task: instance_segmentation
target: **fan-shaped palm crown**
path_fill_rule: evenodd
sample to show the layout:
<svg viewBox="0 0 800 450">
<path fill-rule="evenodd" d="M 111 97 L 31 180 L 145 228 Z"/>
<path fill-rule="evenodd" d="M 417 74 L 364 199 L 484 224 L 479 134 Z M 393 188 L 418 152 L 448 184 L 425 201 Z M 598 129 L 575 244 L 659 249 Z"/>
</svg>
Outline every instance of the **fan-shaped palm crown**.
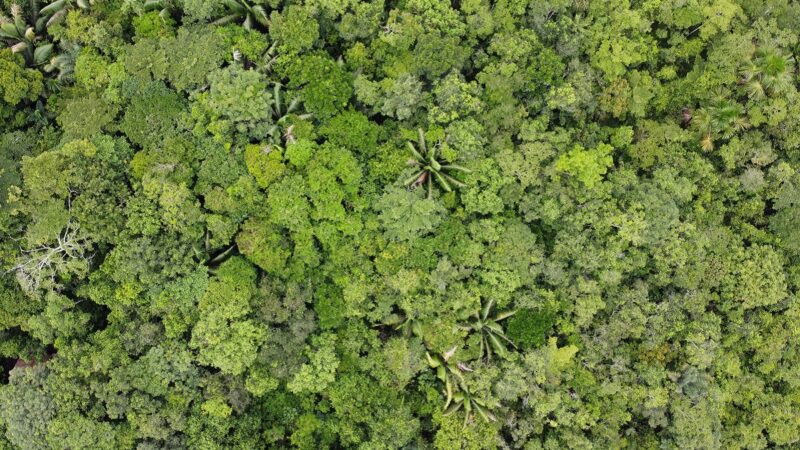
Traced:
<svg viewBox="0 0 800 450">
<path fill-rule="evenodd" d="M 449 163 L 443 160 L 438 153 L 437 145 L 428 146 L 426 142 L 424 133 L 422 129 L 418 129 L 418 141 L 416 146 L 411 142 L 406 143 L 412 155 L 412 157 L 407 164 L 414 166 L 417 170 L 414 175 L 405 181 L 405 185 L 413 187 L 426 184 L 429 198 L 433 196 L 433 185 L 434 179 L 439 186 L 447 192 L 452 192 L 453 186 L 464 187 L 465 184 L 453 177 L 450 172 L 457 172 L 470 173 L 471 171 L 465 167 Z"/>
</svg>

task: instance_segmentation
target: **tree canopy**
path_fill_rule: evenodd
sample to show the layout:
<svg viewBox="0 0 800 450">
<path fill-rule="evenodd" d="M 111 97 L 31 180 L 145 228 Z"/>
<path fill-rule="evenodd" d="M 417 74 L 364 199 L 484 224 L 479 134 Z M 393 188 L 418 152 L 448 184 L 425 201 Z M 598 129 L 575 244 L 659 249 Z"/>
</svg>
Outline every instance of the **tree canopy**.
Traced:
<svg viewBox="0 0 800 450">
<path fill-rule="evenodd" d="M 41 0 L 0 0 L 0 449 L 284 449 L 763 449 L 800 447 L 800 26 L 800 3 L 789 0 Z"/>
</svg>

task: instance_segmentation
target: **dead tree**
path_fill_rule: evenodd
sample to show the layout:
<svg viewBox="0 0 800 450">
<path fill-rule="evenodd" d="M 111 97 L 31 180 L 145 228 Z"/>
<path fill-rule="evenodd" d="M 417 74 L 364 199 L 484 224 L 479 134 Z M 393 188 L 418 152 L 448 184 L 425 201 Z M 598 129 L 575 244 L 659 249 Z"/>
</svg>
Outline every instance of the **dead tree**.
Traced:
<svg viewBox="0 0 800 450">
<path fill-rule="evenodd" d="M 89 262 L 93 255 L 88 254 L 90 244 L 79 235 L 79 226 L 70 218 L 61 232 L 57 235 L 55 243 L 47 244 L 31 249 L 23 249 L 17 263 L 9 272 L 15 272 L 18 281 L 23 290 L 29 293 L 33 293 L 39 289 L 44 281 L 48 280 L 56 286 L 56 278 L 58 274 L 63 272 L 76 263 L 85 264 Z"/>
</svg>

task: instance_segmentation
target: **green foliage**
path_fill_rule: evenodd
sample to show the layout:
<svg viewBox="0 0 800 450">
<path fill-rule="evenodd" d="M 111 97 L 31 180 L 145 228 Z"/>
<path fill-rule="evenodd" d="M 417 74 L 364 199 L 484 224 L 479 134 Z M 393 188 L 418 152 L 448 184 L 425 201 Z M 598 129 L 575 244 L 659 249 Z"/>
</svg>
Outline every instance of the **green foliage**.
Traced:
<svg viewBox="0 0 800 450">
<path fill-rule="evenodd" d="M 244 158 L 249 172 L 253 175 L 260 186 L 264 188 L 283 175 L 286 169 L 283 160 L 283 151 L 279 147 L 273 146 L 262 146 L 250 144 L 245 147 Z"/>
<path fill-rule="evenodd" d="M 780 188 L 775 204 L 776 212 L 770 219 L 770 230 L 777 236 L 779 245 L 794 254 L 800 253 L 800 243 L 797 239 L 800 235 L 800 231 L 795 225 L 800 217 L 800 193 L 796 181 L 786 183 Z"/>
<path fill-rule="evenodd" d="M 324 120 L 334 115 L 338 112 L 345 110 L 353 91 L 351 84 L 351 75 L 327 55 L 320 53 L 312 53 L 304 56 L 282 59 L 280 65 L 280 72 L 284 77 L 289 79 L 288 88 L 297 90 L 302 99 L 306 110 L 320 120 Z"/>
<path fill-rule="evenodd" d="M 48 448 L 47 442 L 48 428 L 56 413 L 56 408 L 53 397 L 45 383 L 48 371 L 44 366 L 36 366 L 31 368 L 24 368 L 12 371 L 8 387 L 3 390 L 0 399 L 0 415 L 6 427 L 5 435 L 14 447 L 31 450 Z"/>
<path fill-rule="evenodd" d="M 198 362 L 218 368 L 224 373 L 235 375 L 242 373 L 252 364 L 257 355 L 258 348 L 266 337 L 266 331 L 252 320 L 246 318 L 251 311 L 250 302 L 255 289 L 256 270 L 242 258 L 230 258 L 217 269 L 215 279 L 210 280 L 205 293 L 199 301 L 198 307 L 199 319 L 192 331 L 191 347 L 198 349 Z"/>
<path fill-rule="evenodd" d="M 308 353 L 309 362 L 303 365 L 300 370 L 287 385 L 287 389 L 291 392 L 296 393 L 308 393 L 321 392 L 327 388 L 335 379 L 335 374 L 340 363 L 334 350 L 335 339 L 335 335 L 329 335 L 321 334 L 317 340 L 317 348 L 309 349 Z"/>
<path fill-rule="evenodd" d="M 409 74 L 397 79 L 386 78 L 380 82 L 374 82 L 362 77 L 355 79 L 355 93 L 359 101 L 371 106 L 373 113 L 378 113 L 401 120 L 408 119 L 418 112 L 424 95 L 422 91 L 423 85 L 419 80 Z"/>
<path fill-rule="evenodd" d="M 217 6 L 216 3 L 199 0 L 181 0 L 180 2 L 182 11 L 184 14 L 184 21 L 190 23 L 207 21 L 208 19 L 212 18 Z"/>
<path fill-rule="evenodd" d="M 128 72 L 144 81 L 152 78 L 169 82 L 176 90 L 189 92 L 204 84 L 211 72 L 220 67 L 228 55 L 225 36 L 212 29 L 196 27 L 179 29 L 176 35 L 170 32 L 160 31 L 148 32 L 164 34 L 162 37 L 145 35 L 134 44 L 126 48 L 125 65 Z M 164 21 L 159 17 L 155 17 L 156 24 Z"/>
<path fill-rule="evenodd" d="M 131 94 L 130 104 L 126 109 L 119 126 L 120 130 L 125 133 L 131 142 L 143 148 L 158 146 L 165 138 L 175 134 L 178 119 L 184 108 L 184 103 L 180 96 L 161 82 L 148 82 L 137 87 Z"/>
<path fill-rule="evenodd" d="M 311 48 L 319 37 L 319 28 L 317 23 L 309 13 L 307 9 L 297 5 L 291 5 L 281 12 L 274 11 L 270 16 L 270 24 L 269 31 L 271 39 L 278 43 L 278 50 L 282 53 L 291 54 L 298 53 Z"/>
<path fill-rule="evenodd" d="M 517 1 L 195 0 L 59 0 L 36 3 L 2 0 L 0 4 L 0 418 L 0 449 L 167 449 L 348 448 L 371 449 L 738 449 L 797 448 L 800 443 L 800 151 L 798 54 L 800 6 L 788 0 Z"/>
<path fill-rule="evenodd" d="M 376 151 L 378 136 L 380 132 L 380 127 L 358 111 L 348 110 L 330 119 L 321 127 L 320 132 L 331 143 L 347 148 L 357 154 L 365 156 L 372 156 Z"/>
<path fill-rule="evenodd" d="M 307 166 L 307 176 L 308 196 L 313 206 L 312 217 L 317 220 L 345 221 L 349 218 L 346 204 L 353 205 L 356 201 L 362 175 L 361 168 L 354 156 L 347 150 L 331 145 L 326 145 L 318 150 L 314 155 Z"/>
<path fill-rule="evenodd" d="M 577 145 L 567 153 L 563 154 L 556 162 L 555 167 L 557 171 L 565 172 L 574 177 L 583 184 L 586 188 L 591 189 L 599 182 L 602 181 L 609 167 L 613 165 L 613 160 L 611 154 L 614 148 L 607 144 L 600 144 L 596 148 L 589 150 L 584 149 L 581 145 Z"/>
<path fill-rule="evenodd" d="M 266 137 L 272 120 L 270 109 L 272 98 L 263 75 L 254 70 L 247 70 L 235 65 L 212 72 L 208 76 L 210 87 L 208 91 L 196 94 L 192 108 L 192 117 L 197 123 L 194 128 L 195 134 L 201 135 L 208 131 L 217 139 L 223 142 L 230 142 L 235 134 L 258 140 Z"/>
<path fill-rule="evenodd" d="M 267 226 L 261 221 L 251 219 L 243 224 L 240 232 L 236 239 L 237 245 L 244 255 L 251 261 L 269 273 L 279 273 L 284 267 L 288 258 L 291 254 L 291 249 L 290 244 L 283 235 Z"/>
<path fill-rule="evenodd" d="M 15 114 L 14 107 L 23 101 L 35 101 L 42 92 L 43 88 L 41 73 L 35 70 L 25 68 L 23 62 L 22 57 L 15 55 L 8 49 L 0 49 L 0 97 L 3 103 L 0 106 L 0 118 L 7 119 Z"/>
<path fill-rule="evenodd" d="M 67 449 L 85 446 L 97 449 L 110 450 L 117 448 L 119 444 L 114 427 L 110 423 L 94 421 L 74 412 L 72 415 L 59 417 L 48 428 L 48 442 L 49 448 L 58 449 Z"/>
<path fill-rule="evenodd" d="M 507 329 L 507 334 L 509 338 L 523 348 L 539 347 L 543 345 L 555 322 L 555 315 L 552 310 L 546 309 L 537 310 L 529 309 L 524 309 L 519 312 L 508 320 Z"/>
<path fill-rule="evenodd" d="M 421 237 L 436 229 L 441 221 L 444 210 L 440 203 L 429 197 L 422 197 L 419 191 L 409 191 L 408 189 L 394 188 L 383 195 L 375 204 L 376 209 L 380 211 L 379 220 L 384 228 L 387 238 L 397 240 L 409 240 Z"/>
<path fill-rule="evenodd" d="M 83 235 L 95 241 L 113 240 L 125 213 L 116 207 L 129 195 L 129 189 L 124 180 L 126 167 L 132 151 L 125 143 L 106 136 L 99 136 L 91 140 L 77 140 L 66 143 L 60 148 L 44 152 L 33 158 L 23 158 L 22 166 L 26 199 L 20 209 L 35 218 L 26 233 L 26 238 L 32 247 L 55 239 L 72 217 L 79 223 Z"/>
<path fill-rule="evenodd" d="M 781 260 L 781 256 L 769 247 L 755 246 L 745 250 L 736 264 L 736 269 L 724 283 L 724 290 L 723 299 L 735 302 L 731 307 L 740 306 L 745 309 L 774 305 L 788 296 L 785 278 L 782 272 L 783 264 Z"/>
<path fill-rule="evenodd" d="M 166 20 L 158 11 L 150 11 L 133 19 L 133 23 L 136 36 L 143 38 L 152 38 L 167 37 L 171 35 L 174 24 L 174 22 L 170 16 L 166 16 Z"/>
<path fill-rule="evenodd" d="M 159 43 L 167 58 L 167 68 L 165 76 L 176 90 L 183 91 L 189 91 L 205 84 L 209 73 L 220 66 L 226 57 L 226 53 L 223 41 L 218 34 L 205 28 L 193 29 L 180 28 L 176 37 L 171 39 L 160 39 Z"/>
<path fill-rule="evenodd" d="M 287 147 L 284 153 L 287 160 L 294 166 L 298 168 L 303 168 L 311 158 L 316 148 L 313 142 L 306 140 L 301 140 L 294 143 L 290 143 Z"/>
<path fill-rule="evenodd" d="M 84 97 L 65 100 L 62 111 L 56 119 L 64 133 L 63 138 L 71 140 L 90 138 L 109 130 L 113 126 L 118 110 L 116 106 L 91 94 Z"/>
</svg>

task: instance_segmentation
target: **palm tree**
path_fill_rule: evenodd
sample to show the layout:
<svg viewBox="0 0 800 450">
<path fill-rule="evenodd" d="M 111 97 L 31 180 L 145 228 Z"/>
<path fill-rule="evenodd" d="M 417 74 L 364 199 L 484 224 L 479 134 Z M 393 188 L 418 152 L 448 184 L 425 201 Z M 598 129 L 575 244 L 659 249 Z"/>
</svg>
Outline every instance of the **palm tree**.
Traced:
<svg viewBox="0 0 800 450">
<path fill-rule="evenodd" d="M 302 100 L 298 97 L 294 97 L 287 105 L 285 96 L 282 91 L 282 85 L 276 82 L 273 89 L 272 103 L 270 107 L 273 123 L 268 132 L 271 141 L 276 144 L 280 144 L 284 141 L 288 143 L 294 142 L 295 138 L 293 133 L 294 125 L 288 124 L 292 116 L 301 120 L 306 120 L 310 118 L 312 114 L 297 114 Z"/>
<path fill-rule="evenodd" d="M 37 35 L 37 32 L 42 30 L 40 26 L 29 26 L 23 15 L 20 6 L 14 3 L 10 8 L 11 18 L 0 15 L 0 40 L 7 44 L 11 48 L 12 52 L 22 54 L 28 66 L 41 66 L 46 64 L 50 58 L 53 52 L 53 44 L 43 40 L 43 38 Z"/>
<path fill-rule="evenodd" d="M 277 42 L 273 42 L 267 50 L 263 56 L 264 64 L 261 70 L 266 74 L 272 73 L 273 68 L 278 59 Z"/>
<path fill-rule="evenodd" d="M 705 151 L 709 151 L 715 147 L 713 141 L 716 135 L 728 140 L 738 132 L 748 128 L 749 124 L 744 114 L 744 107 L 739 103 L 726 99 L 720 99 L 708 107 L 700 108 L 696 113 L 692 123 L 701 133 L 701 146 Z"/>
<path fill-rule="evenodd" d="M 503 356 L 507 353 L 506 343 L 516 348 L 512 341 L 507 338 L 502 327 L 499 322 L 500 322 L 515 314 L 517 310 L 506 311 L 490 315 L 495 302 L 493 299 L 485 303 L 480 311 L 476 311 L 470 318 L 469 322 L 461 326 L 461 328 L 475 333 L 480 333 L 481 341 L 481 353 L 485 355 L 488 360 L 491 360 L 493 352 Z"/>
<path fill-rule="evenodd" d="M 401 330 L 405 337 L 417 336 L 421 338 L 423 334 L 422 329 L 422 324 L 420 320 L 412 316 L 397 314 L 392 314 L 389 319 L 382 323 L 382 325 L 391 326 L 395 330 Z"/>
<path fill-rule="evenodd" d="M 48 63 L 43 66 L 43 70 L 48 73 L 56 73 L 56 81 L 63 82 L 72 78 L 74 71 L 75 62 L 82 49 L 81 45 L 73 44 L 68 44 L 66 49 L 62 49 L 62 52 L 52 57 Z"/>
<path fill-rule="evenodd" d="M 427 183 L 428 197 L 431 198 L 433 194 L 433 179 L 447 192 L 452 192 L 452 186 L 463 187 L 466 185 L 449 174 L 454 171 L 466 173 L 470 173 L 472 171 L 462 166 L 448 163 L 440 158 L 437 154 L 437 146 L 427 146 L 423 130 L 418 128 L 418 148 L 411 142 L 406 142 L 412 156 L 408 164 L 417 168 L 415 174 L 404 182 L 405 186 L 415 187 Z"/>
<path fill-rule="evenodd" d="M 49 28 L 50 26 L 63 20 L 68 12 L 76 7 L 85 10 L 89 9 L 92 4 L 94 4 L 94 0 L 55 0 L 50 3 L 39 11 L 40 19 L 41 20 L 47 19 L 45 27 Z"/>
<path fill-rule="evenodd" d="M 144 5 L 144 11 L 159 11 L 158 15 L 162 20 L 166 20 L 173 16 L 173 11 L 177 9 L 176 5 L 174 5 L 172 1 L 168 0 L 145 0 Z"/>
<path fill-rule="evenodd" d="M 473 370 L 463 363 L 455 363 L 449 360 L 455 355 L 456 347 L 440 355 L 431 356 L 428 352 L 426 356 L 430 367 L 436 369 L 438 379 L 444 383 L 446 400 L 444 407 L 444 415 L 450 415 L 463 408 L 465 412 L 465 427 L 472 416 L 473 411 L 477 411 L 485 421 L 496 421 L 495 417 L 488 408 L 485 401 L 474 397 L 465 382 L 462 372 L 472 372 Z"/>
<path fill-rule="evenodd" d="M 740 71 L 742 77 L 741 83 L 745 85 L 750 98 L 757 99 L 769 94 L 773 95 L 783 93 L 793 85 L 792 76 L 792 67 L 795 59 L 791 56 L 785 56 L 778 50 L 772 47 L 758 48 Z"/>
<path fill-rule="evenodd" d="M 254 4 L 247 0 L 222 0 L 222 4 L 227 8 L 227 14 L 223 17 L 215 21 L 214 24 L 225 24 L 238 21 L 241 21 L 245 29 L 249 30 L 259 25 L 265 28 L 269 27 L 269 19 L 266 9 L 261 5 Z"/>
<path fill-rule="evenodd" d="M 494 415 L 489 409 L 484 401 L 475 397 L 468 391 L 459 391 L 454 394 L 452 404 L 447 408 L 443 414 L 446 416 L 454 413 L 463 408 L 465 411 L 465 416 L 464 425 L 466 426 L 472 415 L 472 411 L 477 411 L 482 418 L 487 422 L 496 421 L 496 417 Z"/>
<path fill-rule="evenodd" d="M 436 370 L 437 378 L 444 383 L 445 387 L 444 393 L 446 397 L 446 402 L 444 407 L 445 411 L 450 405 L 453 400 L 453 396 L 456 391 L 464 382 L 462 371 L 470 372 L 473 370 L 461 363 L 455 363 L 450 361 L 456 350 L 455 346 L 454 348 L 440 355 L 436 355 L 432 356 L 426 352 L 426 357 L 430 367 Z"/>
</svg>

